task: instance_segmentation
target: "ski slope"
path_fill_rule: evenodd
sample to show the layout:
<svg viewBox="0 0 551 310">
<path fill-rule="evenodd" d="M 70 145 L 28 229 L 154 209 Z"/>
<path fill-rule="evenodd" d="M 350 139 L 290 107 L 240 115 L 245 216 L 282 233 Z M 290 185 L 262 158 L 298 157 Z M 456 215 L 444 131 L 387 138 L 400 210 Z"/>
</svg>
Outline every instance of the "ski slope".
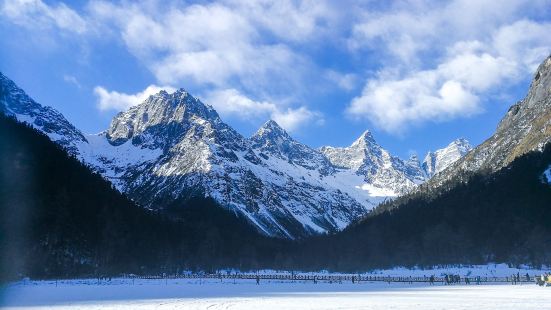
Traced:
<svg viewBox="0 0 551 310">
<path fill-rule="evenodd" d="M 551 304 L 551 288 L 539 287 L 534 284 L 514 285 L 465 285 L 447 286 L 440 284 L 429 286 L 425 284 L 381 283 L 343 283 L 269 282 L 265 281 L 257 285 L 254 280 L 229 281 L 189 279 L 157 280 L 114 279 L 110 282 L 93 280 L 47 281 L 26 281 L 15 283 L 3 288 L 1 308 L 6 309 L 193 309 L 385 309 L 501 309 L 547 309 Z"/>
</svg>

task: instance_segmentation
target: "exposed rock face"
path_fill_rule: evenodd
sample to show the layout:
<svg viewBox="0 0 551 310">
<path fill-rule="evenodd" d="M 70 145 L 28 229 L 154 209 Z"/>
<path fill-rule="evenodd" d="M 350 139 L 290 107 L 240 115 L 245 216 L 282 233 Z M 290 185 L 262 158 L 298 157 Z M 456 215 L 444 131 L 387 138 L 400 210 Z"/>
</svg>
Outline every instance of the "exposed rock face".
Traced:
<svg viewBox="0 0 551 310">
<path fill-rule="evenodd" d="M 438 150 L 434 152 L 429 152 L 426 156 L 423 162 L 422 167 L 426 174 L 429 178 L 440 172 L 444 170 L 469 152 L 472 148 L 468 141 L 464 139 L 457 139 L 451 143 L 446 147 Z"/>
<path fill-rule="evenodd" d="M 0 74 L 0 112 L 13 117 L 32 126 L 48 135 L 54 141 L 60 144 L 74 155 L 77 151 L 73 146 L 79 142 L 86 142 L 84 135 L 69 122 L 65 118 L 61 113 L 50 107 L 43 107 L 28 96 L 16 84 L 1 73 Z"/>
<path fill-rule="evenodd" d="M 551 141 L 551 55 L 537 69 L 527 95 L 524 99 L 512 106 L 499 124 L 495 133 L 489 138 L 443 172 L 435 176 L 427 185 L 432 188 L 436 188 L 452 178 L 477 171 L 495 171 L 506 166 L 516 158 L 530 151 L 539 150 L 546 144 Z"/>
<path fill-rule="evenodd" d="M 212 197 L 222 206 L 243 215 L 262 232 L 268 235 L 292 238 L 339 230 L 365 214 L 384 199 L 408 192 L 428 178 L 417 157 L 404 161 L 392 155 L 377 144 L 371 133 L 367 131 L 348 148 L 325 147 L 320 150 L 313 149 L 295 140 L 274 121 L 268 121 L 250 138 L 245 138 L 222 121 L 215 110 L 181 89 L 171 94 L 164 91 L 150 97 L 142 103 L 114 117 L 108 129 L 100 134 L 84 135 L 72 125 L 58 112 L 51 108 L 41 106 L 30 98 L 10 80 L 0 74 L 0 110 L 34 126 L 45 133 L 94 170 L 100 173 L 119 190 L 144 207 L 151 209 L 163 209 L 167 204 L 196 195 Z M 442 167 L 452 160 L 439 161 Z"/>
<path fill-rule="evenodd" d="M 309 170 L 318 170 L 323 175 L 327 175 L 334 172 L 335 169 L 325 156 L 318 151 L 311 148 L 294 140 L 274 121 L 272 119 L 266 123 L 251 137 L 252 147 L 262 155 L 271 155 L 295 165 L 300 166 Z"/>
<path fill-rule="evenodd" d="M 391 190 L 396 195 L 405 193 L 413 188 L 418 184 L 426 180 L 424 174 L 418 163 L 408 162 L 407 163 L 394 156 L 377 144 L 371 133 L 366 131 L 350 146 L 345 148 L 323 147 L 319 150 L 336 166 L 353 170 L 358 175 L 362 176 L 364 182 L 381 189 Z"/>
</svg>

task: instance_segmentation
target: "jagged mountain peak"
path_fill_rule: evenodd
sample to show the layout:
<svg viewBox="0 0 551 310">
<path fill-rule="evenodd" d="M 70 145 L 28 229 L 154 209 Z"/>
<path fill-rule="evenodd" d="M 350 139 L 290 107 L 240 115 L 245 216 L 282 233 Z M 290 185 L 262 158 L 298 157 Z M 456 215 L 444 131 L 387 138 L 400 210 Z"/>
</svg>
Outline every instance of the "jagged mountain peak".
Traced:
<svg viewBox="0 0 551 310">
<path fill-rule="evenodd" d="M 525 98 L 512 105 L 498 125 L 495 133 L 481 144 L 476 147 L 446 170 L 434 176 L 423 188 L 434 190 L 451 181 L 461 180 L 478 171 L 493 172 L 507 166 L 517 158 L 531 151 L 542 150 L 545 145 L 551 141 L 551 56 L 547 56 L 539 66 L 533 77 L 530 87 Z"/>
<path fill-rule="evenodd" d="M 319 150 L 315 150 L 306 145 L 294 140 L 276 121 L 270 120 L 261 126 L 261 127 L 250 139 L 253 148 L 263 154 L 269 154 L 289 162 L 295 165 L 301 166 L 310 170 L 315 169 L 319 170 L 324 175 L 334 170 L 331 164 Z"/>
<path fill-rule="evenodd" d="M 425 157 L 423 162 L 422 167 L 428 177 L 431 177 L 436 174 L 444 170 L 450 166 L 462 157 L 472 150 L 472 147 L 467 139 L 462 138 L 458 138 L 450 143 L 446 147 L 433 151 L 429 151 Z"/>
<path fill-rule="evenodd" d="M 530 101 L 534 103 L 540 102 L 541 100 L 550 96 L 551 92 L 551 55 L 549 55 L 539 66 L 535 74 L 531 83 L 530 88 L 528 95 L 531 99 Z"/>
<path fill-rule="evenodd" d="M 458 138 L 450 143 L 447 147 L 448 148 L 453 147 L 458 149 L 465 154 L 472 149 L 472 146 L 468 140 L 464 138 Z"/>
<path fill-rule="evenodd" d="M 257 137 L 282 137 L 286 139 L 292 139 L 289 135 L 278 123 L 273 120 L 270 119 L 261 126 L 257 132 L 253 135 L 252 139 L 255 139 Z"/>
<path fill-rule="evenodd" d="M 551 54 L 539 66 L 535 74 L 530 85 L 527 96 L 523 100 L 519 101 L 511 106 L 506 114 L 498 125 L 496 132 L 498 134 L 502 133 L 513 127 L 518 123 L 523 122 L 523 119 L 526 118 L 527 114 L 531 114 L 536 110 L 546 110 L 551 96 Z"/>
<path fill-rule="evenodd" d="M 407 161 L 408 164 L 413 165 L 420 165 L 420 161 L 418 155 L 415 153 L 412 153 Z"/>
<path fill-rule="evenodd" d="M 107 132 L 107 137 L 110 143 L 114 145 L 119 145 L 124 143 L 130 139 L 135 143 L 141 143 L 145 140 L 157 140 L 148 142 L 148 147 L 155 146 L 160 143 L 164 146 L 169 145 L 177 140 L 180 136 L 188 131 L 192 127 L 206 127 L 215 128 L 225 126 L 216 111 L 209 105 L 205 104 L 190 94 L 185 89 L 181 88 L 172 93 L 169 93 L 163 90 L 151 96 L 140 104 L 120 113 L 114 117 Z"/>
<path fill-rule="evenodd" d="M 377 143 L 369 130 L 365 130 L 349 147 L 338 147 L 324 146 L 319 149 L 335 166 L 351 169 L 358 169 L 366 164 L 364 162 L 374 155 L 375 156 L 382 157 L 383 150 Z"/>
<path fill-rule="evenodd" d="M 351 147 L 359 146 L 364 147 L 370 146 L 377 145 L 377 143 L 373 136 L 373 135 L 369 130 L 365 130 L 352 144 Z"/>
<path fill-rule="evenodd" d="M 551 141 L 551 56 L 548 56 L 539 66 L 534 76 L 526 97 L 514 104 L 500 122 L 496 131 L 492 136 L 470 152 L 447 173 L 431 182 L 431 185 L 439 185 L 462 171 L 476 171 L 480 169 L 486 169 L 494 171 L 509 164 L 516 158 L 530 151 L 542 149 L 544 145 Z"/>
<path fill-rule="evenodd" d="M 143 105 L 149 105 L 158 106 L 161 108 L 165 108 L 167 113 L 186 113 L 190 115 L 195 115 L 207 119 L 218 119 L 219 117 L 217 113 L 212 106 L 206 104 L 186 91 L 184 88 L 180 88 L 172 93 L 168 93 L 166 90 L 162 90 L 146 99 L 143 103 L 137 106 L 137 108 Z"/>
<path fill-rule="evenodd" d="M 60 144 L 69 152 L 74 155 L 77 153 L 76 144 L 83 142 L 87 142 L 83 134 L 68 121 L 63 115 L 53 108 L 40 105 L 31 98 L 10 79 L 0 72 L 0 111 L 7 115 L 16 119 L 21 122 L 26 123 L 48 135 L 54 141 Z"/>
</svg>

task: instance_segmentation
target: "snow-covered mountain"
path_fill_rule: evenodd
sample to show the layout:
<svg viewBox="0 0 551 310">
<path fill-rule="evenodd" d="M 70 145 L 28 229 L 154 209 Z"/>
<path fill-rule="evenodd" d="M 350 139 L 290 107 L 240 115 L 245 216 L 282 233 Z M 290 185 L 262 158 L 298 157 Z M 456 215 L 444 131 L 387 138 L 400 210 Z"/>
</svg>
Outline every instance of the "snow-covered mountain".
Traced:
<svg viewBox="0 0 551 310">
<path fill-rule="evenodd" d="M 312 234 L 340 230 L 366 213 L 386 198 L 406 193 L 428 178 L 417 157 L 404 161 L 392 155 L 377 144 L 368 130 L 349 147 L 343 148 L 324 147 L 319 150 L 313 149 L 295 140 L 274 121 L 268 121 L 250 138 L 245 138 L 222 121 L 215 110 L 181 89 L 171 94 L 163 91 L 150 97 L 142 103 L 114 117 L 108 129 L 98 134 L 83 134 L 54 109 L 40 106 L 5 76 L 1 75 L 0 110 L 30 124 L 45 133 L 94 170 L 100 173 L 119 190 L 144 207 L 151 209 L 160 209 L 196 195 L 211 197 L 224 207 L 241 214 L 265 234 L 292 238 Z M 449 162 L 440 160 L 442 167 Z"/>
<path fill-rule="evenodd" d="M 394 156 L 377 144 L 370 131 L 365 131 L 353 144 L 348 147 L 341 148 L 326 146 L 319 149 L 328 158 L 330 162 L 336 166 L 352 170 L 363 178 L 363 185 L 365 189 L 371 189 L 375 192 L 378 188 L 386 196 L 394 196 L 403 194 L 414 188 L 418 184 L 424 182 L 426 178 L 418 162 L 412 161 L 405 162 Z"/>
<path fill-rule="evenodd" d="M 32 99 L 11 80 L 0 72 L 0 112 L 13 117 L 32 126 L 36 129 L 45 133 L 54 141 L 65 147 L 68 151 L 74 154 L 78 151 L 74 146 L 80 142 L 87 143 L 86 139 L 82 133 L 77 129 L 60 113 L 56 110 L 50 107 L 43 107 Z"/>
<path fill-rule="evenodd" d="M 472 148 L 469 142 L 465 139 L 457 139 L 449 144 L 447 147 L 438 150 L 434 152 L 428 152 L 422 164 L 422 167 L 426 174 L 429 178 L 440 172 L 444 170 L 469 152 Z"/>
</svg>

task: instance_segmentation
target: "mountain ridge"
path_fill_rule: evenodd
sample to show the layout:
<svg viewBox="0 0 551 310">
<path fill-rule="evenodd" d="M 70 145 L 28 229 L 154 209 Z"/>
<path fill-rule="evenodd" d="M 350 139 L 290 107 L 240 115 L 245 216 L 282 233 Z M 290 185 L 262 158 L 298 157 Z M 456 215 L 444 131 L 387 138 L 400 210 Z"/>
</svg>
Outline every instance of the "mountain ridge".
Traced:
<svg viewBox="0 0 551 310">
<path fill-rule="evenodd" d="M 379 146 L 370 132 L 366 131 L 352 145 L 351 159 L 356 163 L 339 165 L 321 150 L 316 150 L 295 140 L 273 120 L 268 120 L 251 138 L 246 138 L 222 121 L 216 111 L 181 88 L 172 93 L 162 91 L 149 97 L 140 104 L 116 115 L 112 120 L 108 129 L 98 134 L 84 135 L 54 109 L 43 108 L 29 97 L 10 80 L 2 75 L 2 107 L 7 115 L 20 102 L 32 102 L 32 108 L 51 112 L 45 122 L 33 122 L 33 126 L 47 134 L 71 153 L 107 179 L 121 192 L 147 209 L 162 210 L 167 203 L 186 197 L 201 196 L 213 198 L 223 207 L 242 214 L 265 235 L 294 238 L 315 234 L 339 231 L 355 220 L 365 215 L 380 202 L 387 198 L 408 192 L 427 179 L 419 164 L 401 160 Z M 15 115 L 22 122 L 34 121 L 24 113 L 31 115 L 32 110 L 26 112 L 24 103 L 21 113 Z M 58 125 L 59 131 L 48 131 L 48 121 Z"/>
<path fill-rule="evenodd" d="M 551 141 L 551 54 L 541 63 L 535 73 L 525 98 L 512 105 L 499 123 L 494 134 L 459 160 L 455 162 L 422 186 L 421 190 L 437 190 L 442 187 L 446 187 L 446 184 L 454 179 L 463 179 L 474 172 L 481 171 L 494 172 L 506 166 L 516 158 L 531 151 L 537 150 L 541 151 L 544 145 Z"/>
</svg>

